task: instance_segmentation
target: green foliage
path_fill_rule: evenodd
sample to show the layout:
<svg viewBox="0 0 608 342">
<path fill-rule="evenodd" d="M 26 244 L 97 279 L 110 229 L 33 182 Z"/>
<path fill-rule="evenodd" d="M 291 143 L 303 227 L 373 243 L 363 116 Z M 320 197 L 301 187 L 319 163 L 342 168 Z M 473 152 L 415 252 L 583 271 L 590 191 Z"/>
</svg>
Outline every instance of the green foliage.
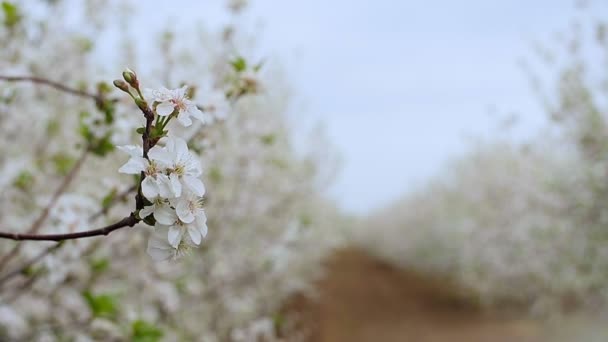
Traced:
<svg viewBox="0 0 608 342">
<path fill-rule="evenodd" d="M 102 200 L 102 208 L 105 210 L 107 210 L 111 205 L 117 193 L 117 189 L 115 188 L 113 188 Z"/>
<path fill-rule="evenodd" d="M 90 291 L 85 291 L 83 295 L 94 317 L 103 317 L 111 319 L 115 318 L 118 312 L 117 299 L 115 296 L 108 294 L 93 295 Z"/>
<path fill-rule="evenodd" d="M 87 53 L 93 50 L 94 44 L 92 40 L 86 37 L 77 37 L 73 40 L 82 53 Z"/>
<path fill-rule="evenodd" d="M 218 183 L 222 181 L 223 177 L 223 176 L 219 168 L 215 166 L 214 166 L 210 168 L 209 173 L 209 179 L 214 183 Z"/>
<path fill-rule="evenodd" d="M 236 72 L 241 72 L 245 71 L 247 67 L 247 63 L 246 61 L 243 57 L 239 56 L 230 62 L 230 63 Z"/>
<path fill-rule="evenodd" d="M 51 159 L 55 169 L 55 171 L 61 175 L 67 175 L 73 166 L 75 162 L 74 158 L 73 158 L 68 155 L 64 153 L 56 153 Z"/>
<path fill-rule="evenodd" d="M 113 151 L 115 148 L 114 144 L 111 141 L 111 133 L 107 133 L 103 138 L 93 140 L 91 146 L 90 144 L 90 149 L 92 153 L 98 156 L 102 157 Z"/>
<path fill-rule="evenodd" d="M 57 136 L 60 131 L 61 126 L 60 125 L 59 121 L 55 119 L 52 119 L 47 122 L 46 132 L 50 139 L 51 138 Z"/>
<path fill-rule="evenodd" d="M 109 259 L 105 258 L 101 258 L 97 259 L 93 259 L 90 263 L 91 269 L 94 273 L 101 273 L 105 271 L 109 268 L 110 264 L 110 263 Z"/>
<path fill-rule="evenodd" d="M 261 142 L 266 145 L 272 145 L 275 143 L 276 139 L 276 135 L 274 134 L 267 134 L 260 137 Z"/>
<path fill-rule="evenodd" d="M 4 16 L 4 24 L 9 28 L 13 27 L 19 23 L 22 17 L 21 13 L 16 5 L 12 3 L 7 1 L 3 1 L 1 5 Z"/>
<path fill-rule="evenodd" d="M 18 174 L 13 183 L 14 186 L 24 191 L 30 189 L 34 182 L 34 176 L 29 171 L 25 170 L 23 170 Z"/>
<path fill-rule="evenodd" d="M 131 341 L 136 342 L 155 342 L 160 341 L 164 334 L 162 330 L 155 326 L 145 321 L 141 320 L 137 320 L 132 323 L 132 330 Z"/>
<path fill-rule="evenodd" d="M 301 214 L 299 220 L 302 226 L 307 227 L 312 225 L 313 221 L 312 216 L 306 213 L 302 213 L 304 214 Z"/>
</svg>

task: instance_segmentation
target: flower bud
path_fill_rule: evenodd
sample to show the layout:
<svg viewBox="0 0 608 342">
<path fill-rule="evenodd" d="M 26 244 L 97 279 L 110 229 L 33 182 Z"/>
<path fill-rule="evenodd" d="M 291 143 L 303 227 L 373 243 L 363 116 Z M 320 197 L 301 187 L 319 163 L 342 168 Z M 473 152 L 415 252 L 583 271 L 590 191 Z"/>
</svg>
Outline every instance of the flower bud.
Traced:
<svg viewBox="0 0 608 342">
<path fill-rule="evenodd" d="M 127 68 L 123 71 L 122 75 L 125 81 L 130 85 L 136 89 L 140 88 L 139 87 L 139 83 L 136 74 L 131 70 Z"/>
<path fill-rule="evenodd" d="M 139 109 L 140 109 L 143 111 L 149 110 L 148 109 L 148 105 L 146 101 L 138 97 L 135 97 L 134 100 Z"/>
<path fill-rule="evenodd" d="M 125 81 L 121 80 L 114 80 L 113 83 L 115 87 L 121 90 L 130 94 L 129 87 L 129 86 Z"/>
</svg>

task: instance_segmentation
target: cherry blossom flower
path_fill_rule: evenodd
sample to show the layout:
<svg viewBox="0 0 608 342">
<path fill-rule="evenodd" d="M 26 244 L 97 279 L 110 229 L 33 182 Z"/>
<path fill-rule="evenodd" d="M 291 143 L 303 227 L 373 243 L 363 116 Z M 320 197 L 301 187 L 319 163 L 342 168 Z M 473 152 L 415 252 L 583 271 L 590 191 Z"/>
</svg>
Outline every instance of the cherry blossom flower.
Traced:
<svg viewBox="0 0 608 342">
<path fill-rule="evenodd" d="M 164 226 L 157 225 L 154 230 L 148 241 L 146 252 L 153 260 L 159 262 L 169 260 L 176 260 L 190 253 L 190 252 L 195 246 L 185 238 L 175 246 L 171 245 L 167 240 L 168 228 Z"/>
<path fill-rule="evenodd" d="M 186 196 L 183 196 L 173 201 L 174 202 L 175 212 L 180 221 L 187 223 L 193 222 L 197 216 L 204 215 L 203 207 L 202 202 L 202 198 L 195 195 L 189 192 Z"/>
<path fill-rule="evenodd" d="M 202 169 L 200 163 L 192 153 L 188 149 L 187 144 L 183 139 L 175 137 L 167 137 L 162 140 L 166 143 L 164 149 L 150 150 L 149 155 L 151 159 L 157 160 L 167 168 L 169 173 L 169 186 L 175 197 L 180 197 L 182 193 L 182 189 L 185 188 L 189 190 L 194 194 L 198 196 L 203 196 L 205 192 L 205 188 L 203 183 L 199 178 L 202 173 Z"/>
<path fill-rule="evenodd" d="M 156 113 L 160 116 L 169 116 L 177 110 L 177 119 L 183 126 L 187 127 L 191 125 L 192 121 L 190 117 L 192 117 L 206 124 L 207 121 L 203 113 L 187 96 L 187 86 L 176 89 L 169 89 L 162 87 L 157 90 L 145 89 L 146 97 L 157 103 L 156 108 Z"/>
<path fill-rule="evenodd" d="M 170 181 L 169 177 L 163 173 L 157 159 L 150 157 L 150 161 L 142 156 L 142 150 L 141 146 L 127 145 L 125 146 L 118 146 L 117 148 L 129 154 L 131 157 L 119 170 L 119 172 L 127 174 L 139 174 L 144 171 L 145 177 L 141 184 L 143 195 L 148 199 L 152 200 L 159 196 L 167 198 L 173 196 L 168 185 Z M 149 153 L 153 155 L 159 154 L 162 148 L 156 146 L 150 149 Z"/>
<path fill-rule="evenodd" d="M 139 217 L 144 218 L 152 214 L 153 214 L 156 221 L 162 224 L 166 225 L 170 225 L 176 222 L 177 216 L 175 210 L 171 208 L 168 201 L 164 198 L 158 196 L 152 201 L 152 205 L 146 206 L 140 210 Z"/>
</svg>

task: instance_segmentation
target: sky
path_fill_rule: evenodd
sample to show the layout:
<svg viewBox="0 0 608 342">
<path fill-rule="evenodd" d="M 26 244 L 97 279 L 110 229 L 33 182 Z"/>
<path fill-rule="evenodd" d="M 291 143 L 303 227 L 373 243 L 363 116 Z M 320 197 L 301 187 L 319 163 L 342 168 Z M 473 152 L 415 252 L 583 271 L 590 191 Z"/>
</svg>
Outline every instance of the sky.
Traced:
<svg viewBox="0 0 608 342">
<path fill-rule="evenodd" d="M 542 125 L 545 115 L 540 102 L 533 94 L 529 77 L 520 66 L 521 60 L 534 59 L 533 49 L 536 42 L 549 43 L 557 30 L 565 30 L 577 13 L 574 0 L 498 1 L 468 0 L 457 1 L 439 0 L 416 1 L 406 0 L 313 0 L 301 1 L 252 0 L 243 19 L 255 24 L 261 51 L 265 51 L 286 69 L 295 93 L 289 115 L 296 134 L 304 137 L 309 128 L 320 122 L 342 159 L 340 172 L 327 192 L 345 210 L 353 213 L 366 214 L 391 202 L 418 188 L 444 169 L 447 161 L 462 153 L 481 137 L 487 140 L 502 138 L 520 140 L 532 134 Z M 222 1 L 175 0 L 142 9 L 184 21 L 203 16 L 221 22 Z M 509 131 L 501 129 L 499 123 L 514 112 L 519 116 L 518 127 Z M 605 6 L 596 15 L 608 14 Z"/>
</svg>

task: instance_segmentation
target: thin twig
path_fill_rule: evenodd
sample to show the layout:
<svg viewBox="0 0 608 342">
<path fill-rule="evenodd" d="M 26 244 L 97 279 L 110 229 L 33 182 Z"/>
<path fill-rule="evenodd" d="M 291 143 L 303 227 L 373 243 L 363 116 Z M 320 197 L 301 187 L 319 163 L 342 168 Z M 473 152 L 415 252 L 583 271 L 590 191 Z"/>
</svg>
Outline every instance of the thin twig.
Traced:
<svg viewBox="0 0 608 342">
<path fill-rule="evenodd" d="M 24 234 L 5 232 L 0 232 L 0 238 L 9 239 L 19 241 L 27 240 L 42 241 L 60 241 L 106 235 L 107 235 L 116 230 L 126 227 L 131 227 L 140 221 L 132 214 L 115 223 L 101 228 L 85 231 L 72 233 L 60 234 L 30 234 L 26 233 Z"/>
<path fill-rule="evenodd" d="M 73 88 L 66 86 L 58 82 L 52 81 L 44 78 L 33 76 L 6 76 L 0 75 L 0 80 L 8 82 L 28 82 L 45 85 L 67 93 L 75 95 L 92 99 L 98 102 L 102 102 L 103 100 L 101 96 L 97 94 L 90 93 L 85 91 Z"/>
</svg>

